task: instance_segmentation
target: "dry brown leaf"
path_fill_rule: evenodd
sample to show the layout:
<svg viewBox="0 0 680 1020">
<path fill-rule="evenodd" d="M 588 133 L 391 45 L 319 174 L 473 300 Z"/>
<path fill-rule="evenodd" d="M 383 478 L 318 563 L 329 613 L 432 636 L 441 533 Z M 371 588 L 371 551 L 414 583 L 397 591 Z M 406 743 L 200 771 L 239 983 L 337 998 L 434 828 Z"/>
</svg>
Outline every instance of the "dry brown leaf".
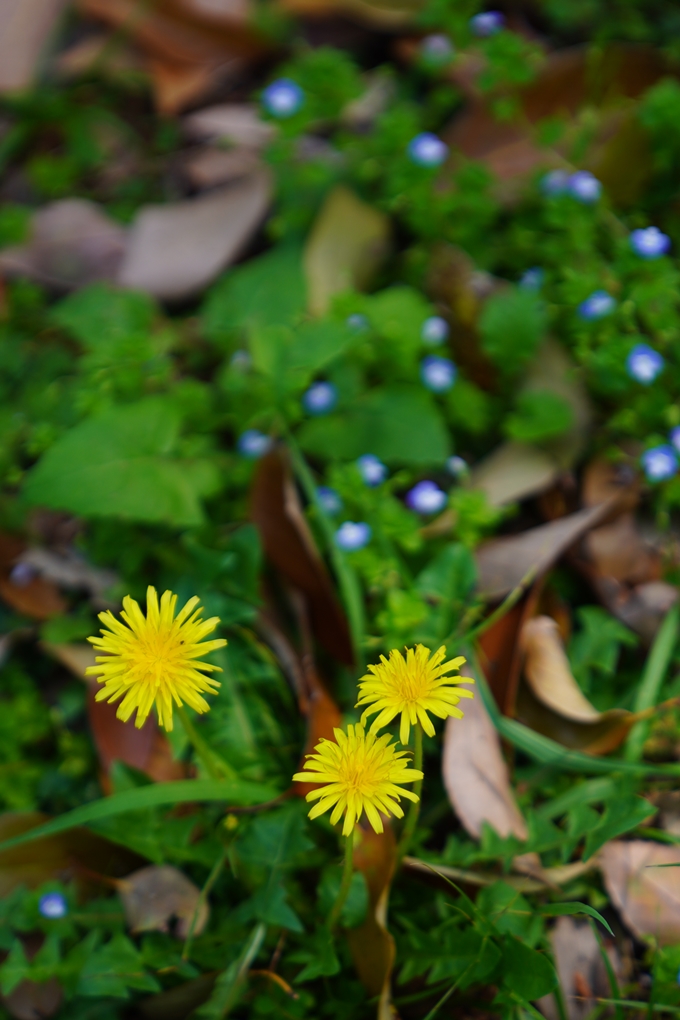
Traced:
<svg viewBox="0 0 680 1020">
<path fill-rule="evenodd" d="M 611 989 L 598 942 L 590 924 L 586 922 L 578 922 L 570 917 L 560 917 L 550 933 L 550 940 L 562 991 L 565 999 L 568 1020 L 584 1020 L 596 1006 L 595 998 L 609 998 Z M 559 1020 L 559 1014 L 552 994 L 539 999 L 536 1005 L 549 1020 Z M 606 951 L 617 979 L 622 977 L 621 961 L 615 946 L 611 944 L 606 946 Z"/>
<path fill-rule="evenodd" d="M 59 552 L 43 547 L 33 546 L 26 549 L 19 557 L 17 562 L 28 566 L 44 579 L 69 590 L 86 590 L 94 599 L 99 599 L 120 580 L 114 571 L 93 567 L 86 559 L 72 548 L 67 548 Z"/>
<path fill-rule="evenodd" d="M 584 545 L 585 551 L 597 574 L 612 578 L 616 581 L 632 585 L 659 580 L 661 573 L 661 558 L 659 552 L 641 533 L 637 525 L 633 512 L 622 513 L 615 521 L 600 528 L 594 529 L 586 538 Z"/>
<path fill-rule="evenodd" d="M 76 677 L 87 682 L 91 682 L 86 675 L 86 669 L 90 666 L 95 665 L 96 654 L 94 648 L 89 644 L 54 644 L 42 641 L 40 646 L 48 655 L 60 662 Z"/>
<path fill-rule="evenodd" d="M 365 921 L 360 925 L 347 931 L 347 938 L 356 970 L 369 995 L 379 997 L 377 1020 L 395 1020 L 397 1013 L 391 1002 L 391 978 L 396 952 L 394 940 L 387 927 L 387 914 L 390 888 L 396 864 L 396 843 L 392 827 L 388 820 L 384 818 L 385 828 L 382 834 L 375 833 L 371 827 L 358 826 L 360 841 L 353 854 L 355 870 L 363 872 L 369 892 L 369 910 Z"/>
<path fill-rule="evenodd" d="M 46 982 L 41 984 L 26 980 L 20 982 L 8 996 L 0 995 L 0 1001 L 10 1015 L 18 1020 L 40 1020 L 45 1017 L 50 1017 L 58 1011 L 63 999 L 63 991 L 56 978 L 52 978 Z"/>
<path fill-rule="evenodd" d="M 3 0 L 0 10 L 0 93 L 19 91 L 26 88 L 32 84 L 43 51 L 66 5 L 66 0 Z"/>
<path fill-rule="evenodd" d="M 482 634 L 478 644 L 480 656 L 480 662 L 493 695 L 499 707 L 504 715 L 513 716 L 515 712 L 515 704 L 521 664 L 521 655 L 519 647 L 519 635 L 524 622 L 534 615 L 540 592 L 541 582 L 535 585 L 507 612 Z"/>
<path fill-rule="evenodd" d="M 143 61 L 139 54 L 112 33 L 106 32 L 97 32 L 79 40 L 55 56 L 54 69 L 58 75 L 68 80 L 91 72 L 96 68 L 97 73 L 107 77 L 115 78 L 132 74 L 138 76 L 143 72 Z"/>
<path fill-rule="evenodd" d="M 510 885 L 520 893 L 535 893 L 565 885 L 599 866 L 595 855 L 586 862 L 579 861 L 556 867 L 542 869 L 536 878 L 521 873 L 517 875 L 512 874 L 504 876 L 503 881 Z M 458 883 L 481 887 L 493 884 L 498 881 L 498 873 L 491 871 L 486 872 L 469 870 L 438 864 L 431 864 L 414 857 L 405 856 L 402 863 L 405 869 L 426 879 L 440 876 Z"/>
<path fill-rule="evenodd" d="M 211 188 L 237 180 L 259 170 L 262 164 L 257 154 L 251 150 L 243 148 L 229 151 L 216 148 L 205 148 L 190 155 L 183 164 L 183 173 L 194 188 L 201 190 Z"/>
<path fill-rule="evenodd" d="M 60 594 L 58 588 L 50 581 L 38 576 L 30 570 L 26 571 L 15 570 L 26 548 L 24 542 L 16 536 L 0 533 L 0 598 L 18 612 L 37 620 L 44 620 L 63 613 L 67 610 L 67 604 Z"/>
<path fill-rule="evenodd" d="M 637 937 L 654 936 L 662 946 L 680 942 L 680 866 L 662 867 L 658 865 L 680 865 L 680 848 L 641 840 L 624 841 L 614 840 L 606 844 L 600 852 L 600 861 L 606 888 L 614 904 L 621 913 L 626 924 Z"/>
<path fill-rule="evenodd" d="M 303 264 L 307 282 L 309 307 L 311 312 L 319 315 L 325 313 L 335 295 L 351 288 L 361 289 L 368 285 L 387 253 L 390 240 L 390 222 L 383 213 L 366 204 L 344 186 L 337 186 L 328 196 L 316 219 L 306 243 L 303 258 Z"/>
<path fill-rule="evenodd" d="M 178 869 L 170 865 L 150 865 L 116 881 L 116 886 L 122 901 L 128 926 L 135 933 L 155 930 L 167 932 L 174 917 L 177 921 L 175 934 L 181 939 L 187 938 L 195 913 L 196 919 L 193 930 L 196 936 L 203 931 L 209 916 L 209 907 L 206 901 L 200 902 L 200 889 Z"/>
<path fill-rule="evenodd" d="M 196 111 L 183 119 L 183 127 L 188 137 L 197 141 L 218 142 L 227 142 L 237 147 L 260 150 L 271 142 L 276 134 L 276 126 L 260 118 L 258 108 L 252 104 L 219 104 Z"/>
<path fill-rule="evenodd" d="M 210 92 L 217 83 L 218 67 L 212 64 L 201 64 L 180 62 L 149 55 L 146 61 L 150 73 L 155 105 L 159 114 L 166 116 L 174 116 Z M 234 56 L 223 64 L 219 65 L 220 78 L 233 77 L 243 71 L 244 63 L 240 57 Z"/>
<path fill-rule="evenodd" d="M 10 276 L 25 276 L 58 290 L 68 290 L 100 280 L 115 281 L 122 260 L 125 246 L 125 229 L 107 217 L 100 207 L 88 200 L 73 198 L 50 203 L 37 211 L 32 218 L 30 241 L 22 246 L 6 248 L 0 252 L 0 270 Z"/>
<path fill-rule="evenodd" d="M 536 495 L 548 489 L 560 475 L 561 469 L 557 460 L 546 451 L 527 444 L 512 441 L 503 444 L 497 448 L 474 467 L 470 479 L 470 487 L 484 491 L 490 505 L 498 507 Z"/>
<path fill-rule="evenodd" d="M 512 835 L 521 840 L 528 839 L 528 831 L 511 789 L 508 769 L 501 750 L 500 740 L 481 698 L 477 696 L 465 704 L 464 725 L 453 717 L 447 720 L 444 737 L 442 761 L 442 773 L 445 789 L 456 814 L 468 833 L 479 840 L 482 830 L 482 823 L 487 822 L 502 838 Z"/>
<path fill-rule="evenodd" d="M 595 577 L 593 581 L 595 588 L 607 609 L 623 623 L 641 636 L 647 644 L 651 643 L 668 611 L 678 600 L 678 588 L 666 582 L 658 581 L 637 585 L 631 589 L 608 577 Z"/>
<path fill-rule="evenodd" d="M 179 301 L 197 294 L 234 260 L 259 228 L 268 208 L 271 192 L 271 179 L 267 173 L 257 172 L 244 181 L 201 197 L 177 203 L 144 207 L 139 211 L 131 229 L 124 259 L 118 281 L 126 287 L 144 290 L 163 300 Z"/>
</svg>

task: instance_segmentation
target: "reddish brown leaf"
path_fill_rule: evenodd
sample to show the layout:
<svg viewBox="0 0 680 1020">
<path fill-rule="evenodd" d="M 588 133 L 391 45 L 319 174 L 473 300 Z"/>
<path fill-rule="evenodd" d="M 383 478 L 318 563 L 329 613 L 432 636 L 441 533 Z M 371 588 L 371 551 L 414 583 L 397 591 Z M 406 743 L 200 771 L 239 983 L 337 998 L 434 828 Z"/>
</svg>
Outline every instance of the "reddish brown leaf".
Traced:
<svg viewBox="0 0 680 1020">
<path fill-rule="evenodd" d="M 533 615 L 538 597 L 538 591 L 534 588 L 487 630 L 482 635 L 479 641 L 480 663 L 498 706 L 505 715 L 514 715 L 515 703 L 521 663 L 521 655 L 519 647 L 519 635 L 524 621 Z"/>
<path fill-rule="evenodd" d="M 67 604 L 54 584 L 28 571 L 12 573 L 26 547 L 24 542 L 16 536 L 0 533 L 0 596 L 13 610 L 38 620 L 46 620 L 53 616 L 63 614 L 67 609 Z"/>
</svg>

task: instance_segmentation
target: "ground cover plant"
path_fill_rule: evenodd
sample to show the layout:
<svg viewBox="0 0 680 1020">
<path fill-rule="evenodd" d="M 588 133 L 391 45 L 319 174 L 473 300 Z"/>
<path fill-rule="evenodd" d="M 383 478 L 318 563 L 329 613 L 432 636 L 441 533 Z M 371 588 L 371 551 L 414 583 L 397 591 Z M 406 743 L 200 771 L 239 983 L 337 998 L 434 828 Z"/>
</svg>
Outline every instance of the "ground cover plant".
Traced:
<svg viewBox="0 0 680 1020">
<path fill-rule="evenodd" d="M 677 249 L 680 242 L 680 16 L 674 2 L 527 0 L 489 11 L 473 0 L 370 4 L 360 0 L 242 2 L 82 0 L 72 6 L 25 0 L 0 15 L 0 658 L 0 1016 L 78 1020 L 265 1018 L 545 1017 L 550 1020 L 677 1014 L 680 1009 L 679 684 L 680 326 Z"/>
</svg>

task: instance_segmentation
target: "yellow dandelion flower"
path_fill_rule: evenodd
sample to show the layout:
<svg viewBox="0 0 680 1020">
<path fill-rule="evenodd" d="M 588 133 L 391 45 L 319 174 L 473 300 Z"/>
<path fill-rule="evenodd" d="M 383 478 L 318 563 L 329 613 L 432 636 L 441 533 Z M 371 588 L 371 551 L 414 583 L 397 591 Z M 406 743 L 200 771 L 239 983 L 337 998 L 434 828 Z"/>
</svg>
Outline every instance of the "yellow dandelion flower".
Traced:
<svg viewBox="0 0 680 1020">
<path fill-rule="evenodd" d="M 166 590 L 159 602 L 156 590 L 150 585 L 147 590 L 147 614 L 145 618 L 137 601 L 128 596 L 123 599 L 122 623 L 109 611 L 99 614 L 99 619 L 110 629 L 101 629 L 102 637 L 87 638 L 98 650 L 108 654 L 96 658 L 97 665 L 88 667 L 87 674 L 95 676 L 105 687 L 96 694 L 96 700 L 107 700 L 111 703 L 123 698 L 117 710 L 117 717 L 126 722 L 137 709 L 135 727 L 142 727 L 155 701 L 160 725 L 171 731 L 173 727 L 173 700 L 180 708 L 184 702 L 201 714 L 211 708 L 200 692 L 214 694 L 221 684 L 202 673 L 221 671 L 217 666 L 197 660 L 202 656 L 226 645 L 226 640 L 220 639 L 204 642 L 204 638 L 214 631 L 219 622 L 217 617 L 202 621 L 198 596 L 191 598 L 175 617 L 175 610 L 178 596 Z"/>
<path fill-rule="evenodd" d="M 363 713 L 362 724 L 371 714 L 380 713 L 371 725 L 371 731 L 375 733 L 401 713 L 400 742 L 405 745 L 409 742 L 410 726 L 420 722 L 426 734 L 433 737 L 435 730 L 428 711 L 443 719 L 449 716 L 463 718 L 463 712 L 455 706 L 461 698 L 473 698 L 473 691 L 453 686 L 463 680 L 445 675 L 461 666 L 466 660 L 461 656 L 444 663 L 446 651 L 443 645 L 433 655 L 429 649 L 419 644 L 414 648 L 407 648 L 405 658 L 399 650 L 390 651 L 388 660 L 382 655 L 380 664 L 367 666 L 371 675 L 363 676 L 359 682 L 360 697 L 357 706 L 370 705 Z M 464 678 L 466 683 L 475 682 L 470 678 Z"/>
<path fill-rule="evenodd" d="M 332 824 L 337 823 L 345 811 L 342 835 L 349 836 L 364 812 L 376 833 L 384 832 L 380 812 L 401 818 L 404 814 L 398 802 L 401 795 L 416 803 L 420 798 L 410 790 L 402 789 L 399 784 L 422 780 L 424 773 L 409 767 L 409 761 L 404 759 L 408 751 L 398 751 L 389 734 L 377 738 L 374 733 L 365 734 L 362 724 L 348 725 L 346 733 L 339 729 L 334 730 L 335 742 L 323 738 L 315 748 L 316 753 L 308 755 L 304 771 L 294 775 L 294 781 L 321 783 L 325 785 L 307 794 L 306 801 L 319 801 L 309 812 L 309 818 L 315 818 L 334 806 L 330 820 Z"/>
</svg>

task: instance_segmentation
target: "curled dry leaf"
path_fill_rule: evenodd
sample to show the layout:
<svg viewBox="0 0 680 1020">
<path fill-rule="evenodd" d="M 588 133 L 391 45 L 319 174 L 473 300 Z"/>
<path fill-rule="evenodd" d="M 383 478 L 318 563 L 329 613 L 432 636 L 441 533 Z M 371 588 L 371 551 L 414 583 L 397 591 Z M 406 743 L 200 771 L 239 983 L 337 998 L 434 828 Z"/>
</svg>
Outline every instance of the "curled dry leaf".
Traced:
<svg viewBox="0 0 680 1020">
<path fill-rule="evenodd" d="M 566 916 L 559 918 L 550 933 L 550 940 L 562 991 L 564 995 L 568 1020 L 585 1020 L 595 1007 L 595 998 L 607 998 L 612 994 L 606 969 L 597 940 L 590 924 Z M 559 1020 L 559 1014 L 552 994 L 538 1000 L 537 1006 L 548 1020 Z M 607 944 L 606 951 L 615 974 L 620 979 L 622 975 L 621 959 L 614 944 Z"/>
<path fill-rule="evenodd" d="M 124 260 L 120 270 L 119 281 L 123 286 L 144 290 L 163 300 L 174 301 L 184 300 L 198 293 L 235 259 L 258 229 L 267 211 L 271 192 L 271 179 L 267 172 L 257 172 L 240 182 L 198 198 L 171 204 L 144 207 L 139 211 L 131 229 Z"/>
<path fill-rule="evenodd" d="M 368 285 L 388 252 L 390 237 L 390 225 L 387 217 L 361 200 L 345 186 L 338 186 L 329 194 L 313 226 L 305 246 L 303 261 L 308 288 L 309 309 L 314 314 L 322 314 L 327 310 L 334 295 L 352 288 L 361 289 Z"/>
<path fill-rule="evenodd" d="M 480 662 L 492 693 L 502 713 L 512 717 L 515 713 L 515 704 L 521 665 L 521 653 L 519 643 L 519 637 L 524 622 L 534 615 L 540 594 L 541 582 L 535 585 L 507 612 L 482 634 L 479 643 Z"/>
<path fill-rule="evenodd" d="M 585 698 L 571 672 L 557 623 L 548 616 L 539 616 L 527 621 L 522 628 L 520 643 L 524 656 L 524 669 L 525 684 L 520 686 L 517 703 L 518 717 L 528 726 L 568 747 L 594 754 L 605 754 L 621 744 L 638 716 L 622 709 L 614 709 L 601 713 Z"/>
<path fill-rule="evenodd" d="M 391 1002 L 391 978 L 396 952 L 394 940 L 387 928 L 387 914 L 390 888 L 396 864 L 396 843 L 392 827 L 388 820 L 384 819 L 385 826 L 383 834 L 376 834 L 371 827 L 358 826 L 360 840 L 354 849 L 354 869 L 362 872 L 366 880 L 369 894 L 369 909 L 365 921 L 360 925 L 347 931 L 347 939 L 357 973 L 369 995 L 379 997 L 377 1020 L 394 1020 L 396 1013 Z"/>
<path fill-rule="evenodd" d="M 99 280 L 114 281 L 123 258 L 125 246 L 125 230 L 107 216 L 99 206 L 87 200 L 72 198 L 53 202 L 38 210 L 32 218 L 30 239 L 27 244 L 0 250 L 0 270 L 8 275 L 26 276 L 49 287 L 62 291 L 84 286 Z"/>
<path fill-rule="evenodd" d="M 34 574 L 12 574 L 13 569 L 17 564 L 26 550 L 24 542 L 18 537 L 0 533 L 0 598 L 16 611 L 37 620 L 45 620 L 65 612 L 68 606 L 52 582 Z"/>
<path fill-rule="evenodd" d="M 134 872 L 122 879 L 117 880 L 116 886 L 122 901 L 127 923 L 134 933 L 155 930 L 167 932 L 173 918 L 177 920 L 176 932 L 177 938 L 186 939 L 196 913 L 193 932 L 198 935 L 203 931 L 209 916 L 208 902 L 200 902 L 200 890 L 178 869 L 169 865 L 152 865 Z"/>
<path fill-rule="evenodd" d="M 182 123 L 187 136 L 193 140 L 217 143 L 227 142 L 236 147 L 258 150 L 264 147 L 272 141 L 276 133 L 276 126 L 261 119 L 257 107 L 252 104 L 219 104 L 196 111 L 185 117 Z"/>
<path fill-rule="evenodd" d="M 481 698 L 478 696 L 466 703 L 464 724 L 453 718 L 448 718 L 445 729 L 442 762 L 443 782 L 450 801 L 459 819 L 469 834 L 478 839 L 481 835 L 482 825 L 486 821 L 502 838 L 512 835 L 521 840 L 528 839 L 528 830 L 513 795 L 507 766 L 502 754 L 500 740 Z"/>
<path fill-rule="evenodd" d="M 261 169 L 262 164 L 257 154 L 249 149 L 224 150 L 217 148 L 205 148 L 191 154 L 183 164 L 183 172 L 191 185 L 199 190 L 208 189 L 240 179 Z"/>
<path fill-rule="evenodd" d="M 19 91 L 31 85 L 44 49 L 49 40 L 66 5 L 66 0 L 4 0 L 0 12 L 0 93 Z"/>
<path fill-rule="evenodd" d="M 677 944 L 680 940 L 680 848 L 641 840 L 612 840 L 600 850 L 600 862 L 606 888 L 613 902 L 622 915 L 626 924 L 637 937 L 653 936 L 662 945 Z"/>
</svg>

